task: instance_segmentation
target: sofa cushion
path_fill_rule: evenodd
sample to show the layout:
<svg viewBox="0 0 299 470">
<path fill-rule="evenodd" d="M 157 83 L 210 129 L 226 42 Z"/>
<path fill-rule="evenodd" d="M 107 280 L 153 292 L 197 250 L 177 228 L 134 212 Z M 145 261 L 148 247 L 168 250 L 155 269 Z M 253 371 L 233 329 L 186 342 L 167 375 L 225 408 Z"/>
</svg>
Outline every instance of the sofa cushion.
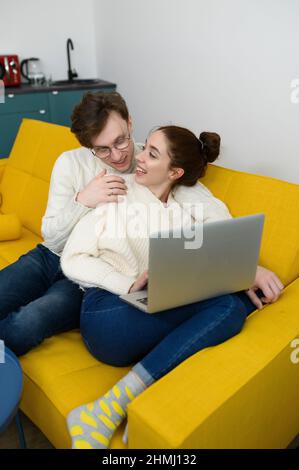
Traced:
<svg viewBox="0 0 299 470">
<path fill-rule="evenodd" d="M 6 165 L 6 164 L 8 160 L 7 158 L 0 158 L 0 182 L 2 177 L 2 176 L 4 172 Z M 1 205 L 1 200 L 0 203 Z"/>
<path fill-rule="evenodd" d="M 68 127 L 27 119 L 23 119 L 17 137 L 6 165 L 4 171 L 0 186 L 2 201 L 1 211 L 5 214 L 15 212 L 19 217 L 23 226 L 37 235 L 41 236 L 41 220 L 44 214 L 47 202 L 49 183 L 53 167 L 56 160 L 62 152 L 75 148 L 79 146 L 78 142 Z"/>
<path fill-rule="evenodd" d="M 299 273 L 299 185 L 293 184 L 272 178 L 231 170 L 210 164 L 206 176 L 201 180 L 215 195 L 226 203 L 233 216 L 243 216 L 256 213 L 265 213 L 265 223 L 261 249 L 260 263 L 278 274 L 285 286 L 298 277 Z"/>
<path fill-rule="evenodd" d="M 71 443 L 66 424 L 66 416 L 73 408 L 102 396 L 129 371 L 130 367 L 115 367 L 104 364 L 98 361 L 90 355 L 85 346 L 78 331 L 74 330 L 45 340 L 43 344 L 21 358 L 21 362 L 24 375 L 24 392 L 21 404 L 21 408 L 25 413 L 42 431 L 57 448 L 70 448 Z M 122 436 L 126 422 L 124 422 L 113 437 L 110 448 L 127 448 L 122 441 Z"/>
<path fill-rule="evenodd" d="M 225 449 L 272 449 L 285 448 L 295 437 L 299 430 L 299 403 L 298 399 L 299 381 L 299 364 L 292 357 L 298 344 L 299 332 L 299 278 L 286 288 L 280 300 L 252 313 L 249 317 L 241 333 L 219 345 L 205 349 L 193 355 L 152 385 L 132 402 L 129 410 L 130 448 L 173 448 L 190 449 L 194 448 Z M 294 339 L 297 345 L 290 346 Z"/>
<path fill-rule="evenodd" d="M 35 247 L 39 243 L 42 241 L 41 238 L 36 235 L 23 227 L 21 231 L 21 235 L 20 239 L 12 241 L 2 241 L 0 244 L 0 269 L 1 269 L 19 259 L 22 254 L 26 253 Z"/>
<path fill-rule="evenodd" d="M 15 214 L 1 214 L 0 217 L 0 241 L 15 240 L 20 238 L 21 234 L 21 223 L 17 215 Z"/>
<path fill-rule="evenodd" d="M 9 263 L 6 261 L 8 260 L 6 260 L 0 256 L 0 270 L 6 267 Z"/>
</svg>

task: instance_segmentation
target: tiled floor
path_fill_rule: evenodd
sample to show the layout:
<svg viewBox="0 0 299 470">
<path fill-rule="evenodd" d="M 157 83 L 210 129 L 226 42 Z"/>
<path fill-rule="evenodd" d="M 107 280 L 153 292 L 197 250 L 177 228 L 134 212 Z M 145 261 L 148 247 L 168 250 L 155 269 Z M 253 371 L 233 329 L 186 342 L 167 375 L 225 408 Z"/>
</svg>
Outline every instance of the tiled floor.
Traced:
<svg viewBox="0 0 299 470">
<path fill-rule="evenodd" d="M 53 446 L 51 444 L 41 432 L 25 415 L 20 412 L 21 419 L 25 435 L 26 443 L 27 448 L 32 449 L 53 449 Z M 0 435 L 0 449 L 19 449 L 19 443 L 16 425 L 14 420 L 2 435 Z"/>
</svg>

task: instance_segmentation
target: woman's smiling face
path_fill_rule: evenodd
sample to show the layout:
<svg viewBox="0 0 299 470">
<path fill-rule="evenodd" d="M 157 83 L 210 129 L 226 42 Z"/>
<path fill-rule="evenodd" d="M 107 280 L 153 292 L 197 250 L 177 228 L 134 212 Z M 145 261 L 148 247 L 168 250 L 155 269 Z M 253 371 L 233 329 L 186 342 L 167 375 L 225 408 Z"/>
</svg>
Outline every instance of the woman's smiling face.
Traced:
<svg viewBox="0 0 299 470">
<path fill-rule="evenodd" d="M 143 151 L 135 157 L 137 162 L 135 173 L 135 178 L 136 182 L 145 186 L 152 190 L 160 188 L 164 189 L 172 184 L 175 179 L 174 175 L 177 171 L 171 167 L 171 160 L 168 151 L 167 140 L 162 131 L 158 130 L 149 135 L 149 136 L 145 143 Z"/>
</svg>

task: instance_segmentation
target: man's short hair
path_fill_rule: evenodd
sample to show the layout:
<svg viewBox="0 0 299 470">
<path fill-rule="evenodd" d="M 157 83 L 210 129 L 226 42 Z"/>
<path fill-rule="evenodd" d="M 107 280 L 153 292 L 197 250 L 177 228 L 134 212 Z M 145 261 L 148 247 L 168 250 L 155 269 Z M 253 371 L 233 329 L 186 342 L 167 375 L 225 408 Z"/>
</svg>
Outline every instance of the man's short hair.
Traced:
<svg viewBox="0 0 299 470">
<path fill-rule="evenodd" d="M 81 102 L 77 105 L 75 107 L 71 116 L 72 125 L 71 130 L 76 136 L 82 146 L 89 148 L 92 148 L 92 139 L 98 135 L 104 128 L 112 111 L 117 112 L 127 123 L 129 119 L 129 112 L 125 101 L 119 93 L 115 92 L 110 93 L 96 92 L 97 93 L 88 92 L 83 97 Z"/>
</svg>

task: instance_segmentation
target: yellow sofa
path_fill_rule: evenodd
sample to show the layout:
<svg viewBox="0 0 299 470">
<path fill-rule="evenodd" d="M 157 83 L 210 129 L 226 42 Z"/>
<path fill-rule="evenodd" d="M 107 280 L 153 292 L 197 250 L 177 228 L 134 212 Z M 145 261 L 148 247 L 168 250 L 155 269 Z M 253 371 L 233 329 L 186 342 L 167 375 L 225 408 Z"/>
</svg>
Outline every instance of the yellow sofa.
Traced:
<svg viewBox="0 0 299 470">
<path fill-rule="evenodd" d="M 203 182 L 227 204 L 234 216 L 263 212 L 266 216 L 260 263 L 277 273 L 287 287 L 279 301 L 251 314 L 243 330 L 239 335 L 216 347 L 206 349 L 192 356 L 137 397 L 128 407 L 129 439 L 127 448 L 285 448 L 299 431 L 299 365 L 291 362 L 291 342 L 299 336 L 299 186 L 270 178 L 230 170 L 210 165 Z M 128 371 L 129 367 L 117 368 L 96 361 L 85 348 L 78 331 L 72 331 L 46 340 L 43 344 L 21 358 L 24 375 L 24 391 L 20 407 L 58 449 L 71 447 L 65 419 L 68 412 L 77 405 L 90 401 L 103 394 Z M 42 216 L 45 210 L 50 176 L 53 164 L 62 151 L 77 147 L 78 143 L 68 128 L 32 120 L 23 120 L 9 159 L 0 160 L 0 173 L 1 213 L 16 213 L 22 222 L 22 234 L 19 240 L 0 242 L 0 268 L 4 267 L 35 246 L 41 239 L 40 228 Z M 111 448 L 126 448 L 121 439 L 125 422 L 111 441 Z"/>
</svg>

